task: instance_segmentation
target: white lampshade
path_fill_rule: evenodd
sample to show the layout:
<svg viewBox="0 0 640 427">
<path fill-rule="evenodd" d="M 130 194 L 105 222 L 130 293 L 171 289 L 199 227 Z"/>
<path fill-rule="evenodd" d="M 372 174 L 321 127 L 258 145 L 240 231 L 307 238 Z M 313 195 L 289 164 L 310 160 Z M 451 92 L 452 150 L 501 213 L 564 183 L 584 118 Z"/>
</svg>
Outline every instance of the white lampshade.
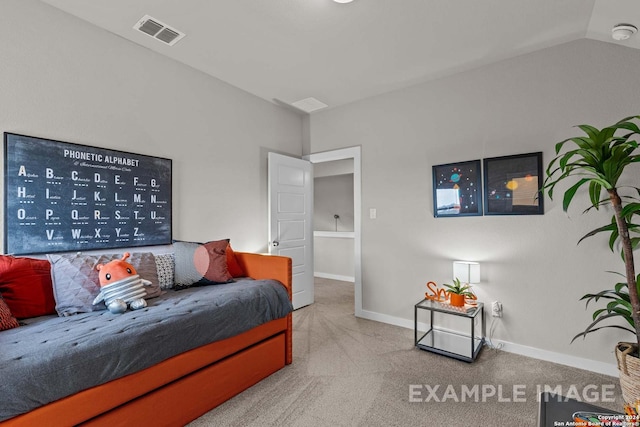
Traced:
<svg viewBox="0 0 640 427">
<path fill-rule="evenodd" d="M 464 261 L 453 261 L 453 278 L 459 279 L 461 283 L 475 284 L 480 283 L 480 265 L 478 262 Z"/>
</svg>

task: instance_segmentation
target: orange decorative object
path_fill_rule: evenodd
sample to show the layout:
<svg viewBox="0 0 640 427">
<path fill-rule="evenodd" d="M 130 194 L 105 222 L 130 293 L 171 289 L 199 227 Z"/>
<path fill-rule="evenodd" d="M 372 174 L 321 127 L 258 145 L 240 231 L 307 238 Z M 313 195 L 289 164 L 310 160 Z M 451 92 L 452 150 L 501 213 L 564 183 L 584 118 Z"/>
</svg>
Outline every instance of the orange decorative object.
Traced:
<svg viewBox="0 0 640 427">
<path fill-rule="evenodd" d="M 465 296 L 465 304 L 472 306 L 477 306 L 477 296 L 474 294 L 470 296 Z"/>
<path fill-rule="evenodd" d="M 458 307 L 463 307 L 465 304 L 465 297 L 464 295 L 449 293 L 450 303 L 450 305 Z"/>
<path fill-rule="evenodd" d="M 431 281 L 426 283 L 428 290 L 425 294 L 426 299 L 449 305 L 455 307 L 466 307 L 464 306 L 472 307 L 477 305 L 477 299 L 476 295 L 467 296 L 451 293 L 446 291 L 445 288 L 439 288 L 435 282 Z"/>
<path fill-rule="evenodd" d="M 428 281 L 426 285 L 428 289 L 431 293 L 425 293 L 425 298 L 431 300 L 442 302 L 446 301 L 449 296 L 448 292 L 447 292 L 442 288 L 438 288 L 436 283 L 432 281 Z"/>
</svg>

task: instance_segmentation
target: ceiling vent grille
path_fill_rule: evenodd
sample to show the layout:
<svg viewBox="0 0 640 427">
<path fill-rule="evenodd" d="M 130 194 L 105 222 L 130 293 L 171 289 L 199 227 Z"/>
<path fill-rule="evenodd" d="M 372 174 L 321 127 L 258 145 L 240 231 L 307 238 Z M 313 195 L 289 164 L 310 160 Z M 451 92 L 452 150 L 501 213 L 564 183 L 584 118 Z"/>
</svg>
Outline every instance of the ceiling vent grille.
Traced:
<svg viewBox="0 0 640 427">
<path fill-rule="evenodd" d="M 158 20 L 148 15 L 146 15 L 136 23 L 133 28 L 142 32 L 168 45 L 172 46 L 184 37 L 185 37 L 185 34 L 175 29 L 170 27 Z"/>
</svg>

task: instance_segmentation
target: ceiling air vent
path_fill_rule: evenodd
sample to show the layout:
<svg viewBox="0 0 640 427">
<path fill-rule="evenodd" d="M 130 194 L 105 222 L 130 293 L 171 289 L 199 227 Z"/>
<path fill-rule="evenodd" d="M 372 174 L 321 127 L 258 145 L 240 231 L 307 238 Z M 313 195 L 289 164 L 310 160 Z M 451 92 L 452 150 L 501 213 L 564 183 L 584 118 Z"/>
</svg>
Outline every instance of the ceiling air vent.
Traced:
<svg viewBox="0 0 640 427">
<path fill-rule="evenodd" d="M 309 97 L 292 103 L 293 106 L 307 113 L 309 113 L 328 107 L 328 105 L 324 103 L 313 97 Z"/>
<path fill-rule="evenodd" d="M 185 36 L 185 34 L 175 29 L 170 27 L 158 20 L 148 15 L 146 15 L 136 23 L 133 28 L 146 34 L 171 46 L 172 46 Z"/>
</svg>

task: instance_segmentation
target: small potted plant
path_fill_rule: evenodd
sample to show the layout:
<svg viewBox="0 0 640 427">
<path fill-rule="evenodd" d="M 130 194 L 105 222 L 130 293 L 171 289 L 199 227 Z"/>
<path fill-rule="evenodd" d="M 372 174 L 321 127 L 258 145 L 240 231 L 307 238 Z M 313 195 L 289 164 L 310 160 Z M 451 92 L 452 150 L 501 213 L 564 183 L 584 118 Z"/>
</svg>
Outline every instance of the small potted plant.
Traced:
<svg viewBox="0 0 640 427">
<path fill-rule="evenodd" d="M 463 307 L 465 303 L 465 298 L 475 299 L 475 296 L 471 290 L 470 285 L 466 284 L 462 284 L 459 279 L 455 278 L 452 285 L 448 284 L 442 284 L 447 290 L 450 300 L 450 305 L 458 307 Z"/>
</svg>

